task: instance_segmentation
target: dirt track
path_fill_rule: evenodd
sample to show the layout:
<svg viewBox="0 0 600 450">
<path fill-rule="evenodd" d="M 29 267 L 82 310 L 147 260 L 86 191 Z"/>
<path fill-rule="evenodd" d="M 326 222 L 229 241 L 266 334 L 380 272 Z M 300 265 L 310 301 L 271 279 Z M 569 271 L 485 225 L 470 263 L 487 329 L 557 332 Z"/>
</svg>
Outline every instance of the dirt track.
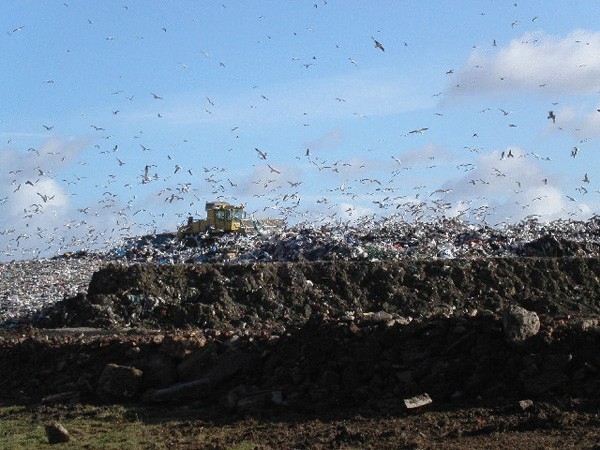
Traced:
<svg viewBox="0 0 600 450">
<path fill-rule="evenodd" d="M 39 327 L 89 327 L 64 330 L 28 327 L 2 332 L 0 397 L 3 402 L 63 403 L 92 402 L 140 402 L 149 406 L 185 403 L 230 417 L 257 417 L 299 413 L 308 420 L 341 411 L 368 414 L 374 425 L 384 417 L 407 417 L 406 399 L 427 393 L 434 403 L 419 410 L 453 421 L 460 410 L 484 405 L 504 411 L 516 423 L 534 420 L 540 427 L 585 426 L 598 422 L 600 356 L 597 351 L 600 341 L 600 258 L 521 258 L 503 259 L 407 261 L 391 263 L 324 262 L 233 265 L 109 266 L 95 274 L 87 293 L 57 304 Z M 502 312 L 510 305 L 519 305 L 540 316 L 540 330 L 522 344 L 508 341 Z M 550 411 L 569 418 L 545 421 Z M 594 444 L 594 433 L 578 444 Z M 456 430 L 468 427 L 456 423 Z"/>
</svg>

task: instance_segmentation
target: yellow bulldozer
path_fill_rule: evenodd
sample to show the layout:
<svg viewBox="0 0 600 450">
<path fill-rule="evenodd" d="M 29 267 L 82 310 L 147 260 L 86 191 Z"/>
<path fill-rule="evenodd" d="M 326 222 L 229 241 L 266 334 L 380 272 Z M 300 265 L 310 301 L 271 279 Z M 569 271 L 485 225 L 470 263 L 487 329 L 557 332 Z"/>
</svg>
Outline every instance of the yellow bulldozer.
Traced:
<svg viewBox="0 0 600 450">
<path fill-rule="evenodd" d="M 177 237 L 188 245 L 193 246 L 198 245 L 198 238 L 202 236 L 209 238 L 228 233 L 255 234 L 262 234 L 281 229 L 285 226 L 284 220 L 277 218 L 269 218 L 261 219 L 247 218 L 243 205 L 234 205 L 227 202 L 217 201 L 205 203 L 206 218 L 194 220 L 190 215 L 186 224 L 178 228 Z"/>
</svg>

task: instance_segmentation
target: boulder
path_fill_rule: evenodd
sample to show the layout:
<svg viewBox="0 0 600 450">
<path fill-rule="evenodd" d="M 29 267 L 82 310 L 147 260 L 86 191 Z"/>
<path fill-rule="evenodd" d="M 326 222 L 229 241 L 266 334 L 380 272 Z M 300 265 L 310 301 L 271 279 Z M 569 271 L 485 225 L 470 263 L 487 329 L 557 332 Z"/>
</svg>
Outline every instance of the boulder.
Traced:
<svg viewBox="0 0 600 450">
<path fill-rule="evenodd" d="M 135 367 L 123 366 L 111 363 L 106 365 L 98 381 L 98 385 L 96 391 L 97 395 L 104 401 L 111 402 L 117 402 L 131 399 L 137 395 L 140 388 L 143 372 Z"/>
<path fill-rule="evenodd" d="M 540 326 L 540 321 L 538 315 L 534 312 L 530 311 L 518 306 L 511 306 L 503 311 L 503 325 L 505 338 L 512 343 L 522 343 L 539 332 Z"/>
<path fill-rule="evenodd" d="M 48 440 L 49 444 L 53 445 L 55 444 L 69 442 L 71 438 L 69 432 L 59 423 L 56 422 L 45 426 L 45 430 Z"/>
</svg>

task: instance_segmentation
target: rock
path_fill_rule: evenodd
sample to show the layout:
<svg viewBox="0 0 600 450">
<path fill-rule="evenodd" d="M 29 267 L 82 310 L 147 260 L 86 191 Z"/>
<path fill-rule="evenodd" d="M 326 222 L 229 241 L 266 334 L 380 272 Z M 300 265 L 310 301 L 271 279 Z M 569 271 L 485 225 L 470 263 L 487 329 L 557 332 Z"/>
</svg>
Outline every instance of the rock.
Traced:
<svg viewBox="0 0 600 450">
<path fill-rule="evenodd" d="M 246 367 L 251 367 L 255 356 L 253 354 L 233 349 L 228 349 L 219 354 L 211 344 L 207 344 L 207 349 L 191 356 L 178 365 L 177 369 L 180 379 L 185 381 L 203 378 L 209 378 L 213 382 L 217 384 L 230 377 Z"/>
<path fill-rule="evenodd" d="M 589 318 L 585 319 L 581 319 L 580 321 L 576 322 L 576 326 L 582 331 L 589 331 L 594 330 L 598 328 L 600 323 L 600 320 L 595 318 Z"/>
<path fill-rule="evenodd" d="M 423 394 L 403 400 L 405 405 L 408 410 L 415 410 L 423 407 L 428 405 L 432 403 L 432 399 L 430 397 L 427 393 L 423 393 Z"/>
<path fill-rule="evenodd" d="M 97 395 L 103 400 L 107 402 L 128 400 L 136 396 L 140 388 L 143 372 L 137 368 L 126 366 L 122 366 L 115 364 L 107 364 L 104 369 L 98 381 L 98 385 L 96 391 Z"/>
<path fill-rule="evenodd" d="M 69 432 L 59 423 L 56 422 L 45 426 L 45 430 L 48 441 L 50 445 L 61 443 L 69 442 L 71 439 Z"/>
<path fill-rule="evenodd" d="M 154 403 L 167 402 L 174 402 L 179 401 L 184 398 L 187 400 L 196 399 L 207 396 L 213 387 L 214 387 L 210 379 L 205 378 L 183 383 L 180 383 L 161 389 L 147 391 L 143 396 L 142 400 L 148 402 Z"/>
<path fill-rule="evenodd" d="M 538 315 L 534 312 L 529 311 L 519 306 L 512 306 L 503 311 L 503 320 L 504 334 L 507 340 L 512 343 L 520 343 L 537 334 L 540 328 L 540 321 Z"/>
<path fill-rule="evenodd" d="M 529 399 L 525 399 L 518 402 L 519 407 L 523 410 L 523 411 L 528 409 L 532 406 L 534 402 L 533 401 Z"/>
<path fill-rule="evenodd" d="M 161 388 L 169 386 L 177 382 L 177 366 L 174 361 L 161 353 L 152 355 L 146 359 L 135 362 L 136 366 L 143 371 L 144 375 L 143 377 L 144 387 L 149 388 Z"/>
<path fill-rule="evenodd" d="M 60 404 L 58 403 L 70 404 L 79 403 L 80 399 L 80 395 L 78 391 L 66 391 L 68 392 L 63 392 L 46 396 L 41 399 L 41 403 L 46 404 Z"/>
</svg>

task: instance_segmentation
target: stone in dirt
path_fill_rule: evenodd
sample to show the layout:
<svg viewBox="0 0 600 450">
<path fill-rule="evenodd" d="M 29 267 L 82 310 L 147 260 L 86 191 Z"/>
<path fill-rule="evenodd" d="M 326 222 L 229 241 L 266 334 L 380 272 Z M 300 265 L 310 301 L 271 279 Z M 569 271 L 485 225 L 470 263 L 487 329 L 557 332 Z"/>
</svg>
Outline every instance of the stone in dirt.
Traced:
<svg viewBox="0 0 600 450">
<path fill-rule="evenodd" d="M 524 308 L 517 306 L 511 306 L 503 311 L 503 324 L 505 336 L 510 343 L 520 343 L 537 334 L 540 328 L 540 321 L 538 316 L 535 312 L 529 311 Z"/>
<path fill-rule="evenodd" d="M 110 363 L 106 365 L 99 378 L 96 393 L 102 400 L 110 402 L 127 400 L 137 395 L 139 391 L 142 378 L 143 372 L 137 368 Z"/>
<path fill-rule="evenodd" d="M 405 405 L 408 410 L 415 410 L 423 407 L 428 405 L 432 403 L 432 399 L 430 397 L 427 393 L 423 393 L 423 394 L 403 400 Z"/>
<path fill-rule="evenodd" d="M 59 423 L 56 422 L 45 426 L 45 430 L 48 440 L 49 444 L 53 445 L 55 444 L 69 442 L 71 439 L 69 432 Z"/>
</svg>

